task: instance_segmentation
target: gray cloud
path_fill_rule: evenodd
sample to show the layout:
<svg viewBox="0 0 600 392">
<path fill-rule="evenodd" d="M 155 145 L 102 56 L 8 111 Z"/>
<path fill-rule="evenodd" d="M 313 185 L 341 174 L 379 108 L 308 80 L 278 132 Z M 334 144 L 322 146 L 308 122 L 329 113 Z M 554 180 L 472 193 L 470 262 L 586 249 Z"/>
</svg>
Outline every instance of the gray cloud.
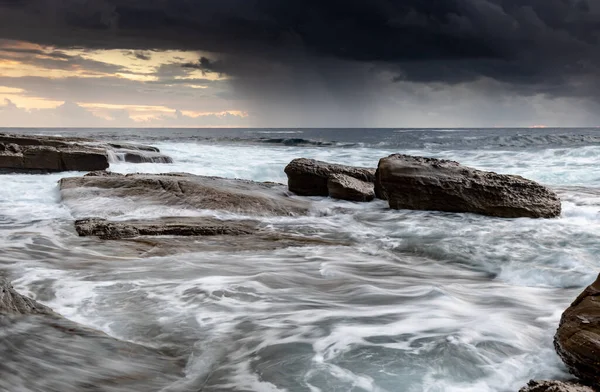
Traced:
<svg viewBox="0 0 600 392">
<path fill-rule="evenodd" d="M 600 3 L 582 0 L 294 0 L 287 1 L 267 0 L 94 0 L 14 0 L 0 3 L 0 37 L 25 40 L 59 47 L 108 48 L 130 50 L 144 57 L 151 50 L 180 49 L 214 53 L 195 62 L 166 67 L 160 80 L 175 86 L 182 83 L 167 75 L 194 69 L 228 75 L 231 90 L 211 91 L 211 97 L 233 97 L 246 103 L 249 111 L 264 119 L 263 124 L 336 125 L 372 125 L 401 126 L 403 119 L 412 118 L 411 109 L 423 113 L 446 113 L 449 119 L 469 115 L 476 125 L 478 109 L 471 112 L 459 102 L 462 98 L 476 107 L 483 107 L 485 102 L 495 102 L 504 115 L 497 116 L 489 109 L 487 125 L 500 116 L 512 124 L 530 117 L 524 114 L 507 118 L 508 109 L 521 114 L 521 107 L 529 107 L 539 117 L 550 112 L 532 107 L 541 104 L 555 109 L 558 104 L 571 108 L 572 121 L 593 122 L 589 107 L 599 104 L 600 79 Z M 453 104 L 461 110 L 437 110 L 451 91 L 457 98 Z M 137 85 L 136 92 L 145 94 L 161 83 L 149 83 L 141 87 Z M 165 88 L 176 96 L 188 94 L 191 100 L 199 96 L 185 89 L 179 93 Z M 506 105 L 507 98 L 520 105 Z M 159 99 L 150 91 L 152 103 Z M 118 88 L 107 79 L 107 87 Z M 78 96 L 86 93 L 77 89 Z"/>
</svg>

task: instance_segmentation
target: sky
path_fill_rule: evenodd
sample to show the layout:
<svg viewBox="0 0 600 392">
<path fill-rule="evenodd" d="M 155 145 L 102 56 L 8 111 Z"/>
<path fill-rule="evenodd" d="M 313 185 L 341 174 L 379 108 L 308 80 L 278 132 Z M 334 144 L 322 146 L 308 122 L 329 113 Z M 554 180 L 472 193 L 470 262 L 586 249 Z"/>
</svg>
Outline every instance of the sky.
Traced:
<svg viewBox="0 0 600 392">
<path fill-rule="evenodd" d="M 465 127 L 600 126 L 600 1 L 594 0 L 0 0 L 0 127 L 443 127 Z"/>
</svg>

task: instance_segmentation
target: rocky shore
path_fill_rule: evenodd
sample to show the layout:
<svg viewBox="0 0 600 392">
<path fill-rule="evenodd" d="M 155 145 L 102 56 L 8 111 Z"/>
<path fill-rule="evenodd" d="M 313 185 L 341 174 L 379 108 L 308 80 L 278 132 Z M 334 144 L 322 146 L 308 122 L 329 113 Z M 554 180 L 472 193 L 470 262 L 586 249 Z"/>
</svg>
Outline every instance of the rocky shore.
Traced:
<svg viewBox="0 0 600 392">
<path fill-rule="evenodd" d="M 59 187 L 63 203 L 72 209 L 77 208 L 91 195 L 167 207 L 176 207 L 200 213 L 210 211 L 224 213 L 218 216 L 168 217 L 154 219 L 114 220 L 90 214 L 74 222 L 74 229 L 80 237 L 95 237 L 100 241 L 161 241 L 165 244 L 200 246 L 184 239 L 211 237 L 220 244 L 240 244 L 243 249 L 264 246 L 304 246 L 311 243 L 328 244 L 302 235 L 281 232 L 261 225 L 257 217 L 300 217 L 311 213 L 317 201 L 305 196 L 319 196 L 355 202 L 369 202 L 377 198 L 386 201 L 391 209 L 432 210 L 454 213 L 472 213 L 501 218 L 553 218 L 561 215 L 561 202 L 555 192 L 537 183 L 518 176 L 485 172 L 461 165 L 457 162 L 396 154 L 381 159 L 377 168 L 351 167 L 302 158 L 293 160 L 284 169 L 288 179 L 288 185 L 194 175 L 185 173 L 149 174 L 140 173 L 124 175 L 105 171 L 109 166 L 111 156 L 129 162 L 170 163 L 172 159 L 163 155 L 155 147 L 120 143 L 103 143 L 86 139 L 0 135 L 0 169 L 7 171 L 44 172 L 69 171 L 91 171 L 85 175 L 60 179 Z M 532 381 L 520 392 L 589 392 L 600 388 L 600 277 L 588 287 L 563 314 L 554 341 L 557 352 L 577 381 Z M 48 328 L 54 328 L 60 336 L 59 341 L 71 344 L 73 335 L 97 341 L 106 355 L 117 355 L 125 347 L 135 353 L 134 363 L 140 366 L 142 373 L 161 372 L 156 385 L 180 374 L 181 364 L 178 359 L 144 347 L 118 341 L 65 320 L 48 308 L 16 292 L 6 280 L 0 280 L 0 315 L 7 320 L 17 317 L 44 317 Z M 131 381 L 126 371 L 122 379 Z M 226 216 L 243 215 L 243 219 Z"/>
<path fill-rule="evenodd" d="M 104 143 L 90 139 L 80 138 L 68 138 L 45 136 L 23 136 L 8 134 L 0 134 L 0 172 L 46 173 L 68 171 L 85 171 L 104 170 L 108 168 L 111 160 L 135 163 L 173 163 L 172 158 L 164 155 L 155 147 L 139 145 L 116 143 Z"/>
</svg>

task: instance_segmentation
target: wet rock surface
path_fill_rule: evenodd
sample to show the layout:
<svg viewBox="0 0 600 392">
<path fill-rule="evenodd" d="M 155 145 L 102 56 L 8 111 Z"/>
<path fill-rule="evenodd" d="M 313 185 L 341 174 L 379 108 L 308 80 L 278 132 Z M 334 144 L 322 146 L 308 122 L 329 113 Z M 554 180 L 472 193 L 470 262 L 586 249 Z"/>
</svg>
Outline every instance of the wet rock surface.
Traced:
<svg viewBox="0 0 600 392">
<path fill-rule="evenodd" d="M 563 314 L 554 339 L 554 345 L 557 352 L 572 374 L 595 387 L 600 389 L 600 274 L 595 282 L 586 288 Z"/>
<path fill-rule="evenodd" d="M 370 182 L 366 182 L 343 174 L 335 174 L 328 178 L 327 188 L 328 187 L 329 196 L 333 198 L 351 201 L 366 202 L 373 200 L 375 197 L 374 188 L 374 184 Z"/>
<path fill-rule="evenodd" d="M 498 217 L 513 218 L 521 217 L 540 218 L 550 218 L 559 216 L 561 212 L 561 201 L 554 192 L 537 183 L 515 175 L 505 175 L 473 169 L 452 161 L 395 154 L 380 160 L 376 175 L 375 190 L 378 197 L 389 201 L 390 208 L 397 209 L 428 210 L 451 212 L 468 212 Z"/>
<path fill-rule="evenodd" d="M 28 297 L 22 295 L 15 290 L 7 279 L 0 277 L 0 315 L 50 315 L 57 316 L 51 309 L 43 305 Z"/>
<path fill-rule="evenodd" d="M 75 203 L 92 195 L 105 197 L 124 198 L 141 202 L 192 209 L 225 211 L 239 214 L 260 215 L 264 216 L 275 215 L 297 215 L 306 214 L 310 207 L 309 202 L 288 197 L 284 186 L 278 184 L 192 175 L 183 173 L 110 175 L 97 173 L 80 177 L 63 178 L 59 181 L 63 201 Z"/>
<path fill-rule="evenodd" d="M 331 196 L 342 199 L 345 193 L 340 190 L 340 180 L 347 184 L 347 180 L 334 179 L 333 175 L 343 175 L 367 183 L 373 183 L 375 179 L 375 169 L 333 164 L 312 159 L 299 158 L 293 160 L 286 166 L 284 170 L 288 178 L 288 186 L 290 191 L 302 196 L 330 196 L 329 180 L 331 179 L 337 185 L 333 186 L 334 192 L 337 196 Z M 355 193 L 351 193 L 351 197 L 355 197 Z"/>
<path fill-rule="evenodd" d="M 150 146 L 120 143 L 104 143 L 84 138 L 78 138 L 43 136 L 29 136 L 5 134 L 0 134 L 0 172 L 20 172 L 43 173 L 67 171 L 89 171 L 104 170 L 108 168 L 111 155 L 118 160 L 133 163 L 172 163 L 173 159 L 160 153 L 157 148 Z"/>
<path fill-rule="evenodd" d="M 593 388 L 574 382 L 550 381 L 537 381 L 531 380 L 526 387 L 521 388 L 518 392 L 596 392 Z"/>
<path fill-rule="evenodd" d="M 91 218 L 75 221 L 76 232 L 81 236 L 96 236 L 102 239 L 122 239 L 140 236 L 206 236 L 229 235 L 246 235 L 254 233 L 258 230 L 257 223 L 249 221 L 226 221 L 205 217 L 197 218 L 179 217 L 161 218 L 149 220 L 133 220 L 122 222 L 116 222 L 98 218 Z"/>
</svg>

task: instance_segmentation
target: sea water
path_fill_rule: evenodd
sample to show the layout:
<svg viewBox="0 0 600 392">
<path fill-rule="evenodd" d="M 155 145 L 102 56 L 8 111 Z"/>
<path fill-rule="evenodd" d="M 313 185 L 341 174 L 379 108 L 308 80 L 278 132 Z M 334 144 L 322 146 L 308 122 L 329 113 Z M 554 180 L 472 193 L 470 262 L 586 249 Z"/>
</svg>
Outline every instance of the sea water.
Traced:
<svg viewBox="0 0 600 392">
<path fill-rule="evenodd" d="M 0 176 L 0 267 L 20 292 L 33 297 L 69 319 L 121 339 L 152 347 L 173 346 L 188 355 L 184 376 L 164 391 L 478 391 L 516 391 L 532 378 L 564 379 L 567 374 L 551 343 L 561 314 L 600 271 L 600 136 L 595 129 L 481 129 L 397 130 L 207 129 L 29 129 L 19 133 L 90 137 L 155 145 L 174 159 L 174 164 L 145 164 L 111 163 L 111 172 L 178 172 L 286 183 L 283 167 L 297 156 L 373 168 L 380 158 L 396 152 L 455 160 L 475 168 L 525 176 L 553 188 L 562 197 L 563 213 L 558 219 L 501 219 L 469 214 L 389 210 L 383 201 L 360 204 L 315 197 L 313 211 L 306 217 L 263 218 L 264 224 L 290 232 L 329 240 L 345 245 L 316 245 L 275 249 L 215 249 L 160 255 L 131 255 L 116 243 L 98 248 L 96 239 L 76 237 L 72 220 L 93 215 L 119 220 L 165 216 L 224 215 L 214 211 L 198 211 L 92 197 L 79 205 L 63 205 L 57 186 L 59 178 L 85 174 L 76 172 L 45 175 L 14 174 Z M 19 391 L 19 371 L 9 379 L 0 374 L 0 389 Z M 83 369 L 91 374 L 100 370 L 92 367 Z M 53 372 L 65 371 L 58 362 Z"/>
</svg>

